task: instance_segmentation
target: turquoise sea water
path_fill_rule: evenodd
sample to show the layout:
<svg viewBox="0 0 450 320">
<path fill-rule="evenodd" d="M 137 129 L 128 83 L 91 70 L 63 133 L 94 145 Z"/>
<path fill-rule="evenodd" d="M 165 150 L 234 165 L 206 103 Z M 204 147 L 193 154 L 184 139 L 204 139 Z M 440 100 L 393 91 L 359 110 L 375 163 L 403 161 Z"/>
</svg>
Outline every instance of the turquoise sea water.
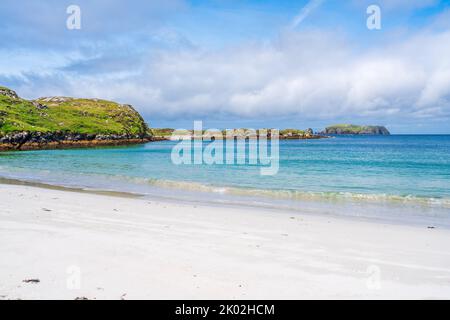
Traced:
<svg viewBox="0 0 450 320">
<path fill-rule="evenodd" d="M 280 157 L 278 174 L 271 176 L 261 176 L 259 165 L 174 165 L 171 160 L 172 147 L 178 142 L 162 141 L 135 146 L 91 149 L 78 149 L 0 153 L 0 177 L 47 183 L 64 186 L 121 191 L 177 198 L 248 204 L 328 212 L 364 216 L 378 216 L 401 215 L 402 219 L 417 216 L 437 217 L 446 219 L 450 217 L 450 135 L 395 135 L 391 136 L 348 136 L 317 140 L 280 140 Z"/>
</svg>

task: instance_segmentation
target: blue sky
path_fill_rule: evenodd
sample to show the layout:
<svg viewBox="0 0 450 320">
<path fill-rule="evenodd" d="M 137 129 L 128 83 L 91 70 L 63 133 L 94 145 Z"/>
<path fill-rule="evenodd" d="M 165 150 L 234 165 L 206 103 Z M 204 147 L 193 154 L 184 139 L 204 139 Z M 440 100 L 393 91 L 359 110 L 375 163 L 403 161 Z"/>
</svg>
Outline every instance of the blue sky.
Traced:
<svg viewBox="0 0 450 320">
<path fill-rule="evenodd" d="M 329 124 L 347 122 L 387 125 L 394 133 L 450 133 L 450 1 L 428 0 L 387 0 L 237 1 L 233 0 L 197 1 L 172 0 L 162 1 L 79 0 L 65 1 L 2 0 L 0 4 L 0 84 L 10 87 L 26 98 L 54 95 L 104 98 L 134 105 L 152 126 L 162 127 L 191 128 L 193 120 L 203 120 L 206 127 L 310 127 L 320 129 Z M 371 3 L 381 7 L 381 30 L 368 30 L 366 9 Z M 81 30 L 66 29 L 67 8 L 72 3 L 81 8 Z M 301 23 L 294 25 L 299 16 L 303 16 Z"/>
</svg>

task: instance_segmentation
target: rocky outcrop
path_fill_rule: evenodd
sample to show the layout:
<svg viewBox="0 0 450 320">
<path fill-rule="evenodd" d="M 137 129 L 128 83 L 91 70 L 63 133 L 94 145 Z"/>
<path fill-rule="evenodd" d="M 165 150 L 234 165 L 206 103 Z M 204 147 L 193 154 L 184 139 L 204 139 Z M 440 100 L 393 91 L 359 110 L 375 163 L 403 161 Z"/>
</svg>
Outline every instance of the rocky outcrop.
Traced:
<svg viewBox="0 0 450 320">
<path fill-rule="evenodd" d="M 336 125 L 328 127 L 321 134 L 332 135 L 342 135 L 346 134 L 361 135 L 390 135 L 389 131 L 386 127 L 382 126 L 365 126 L 353 125 L 350 124 L 346 125 Z"/>
</svg>

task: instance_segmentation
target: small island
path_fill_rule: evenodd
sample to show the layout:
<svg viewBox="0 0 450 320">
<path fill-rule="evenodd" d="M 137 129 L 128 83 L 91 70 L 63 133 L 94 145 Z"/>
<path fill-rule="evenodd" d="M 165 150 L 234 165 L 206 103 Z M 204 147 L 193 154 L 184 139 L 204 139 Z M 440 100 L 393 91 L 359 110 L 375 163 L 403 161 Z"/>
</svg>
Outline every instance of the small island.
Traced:
<svg viewBox="0 0 450 320">
<path fill-rule="evenodd" d="M 341 124 L 329 126 L 321 134 L 330 135 L 391 135 L 387 128 L 383 126 L 365 125 Z"/>
</svg>

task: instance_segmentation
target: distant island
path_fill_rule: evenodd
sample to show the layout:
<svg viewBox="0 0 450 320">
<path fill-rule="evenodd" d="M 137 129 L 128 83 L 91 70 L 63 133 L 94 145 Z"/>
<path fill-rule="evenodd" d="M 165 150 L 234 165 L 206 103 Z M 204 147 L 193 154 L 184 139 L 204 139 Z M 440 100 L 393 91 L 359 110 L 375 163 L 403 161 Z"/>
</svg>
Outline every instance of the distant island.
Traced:
<svg viewBox="0 0 450 320">
<path fill-rule="evenodd" d="M 116 145 L 148 142 L 151 138 L 148 127 L 141 115 L 130 105 L 97 99 L 84 99 L 65 97 L 50 97 L 33 100 L 26 100 L 19 97 L 13 90 L 0 86 L 0 150 L 18 150 L 49 149 L 73 147 L 82 147 Z"/>
<path fill-rule="evenodd" d="M 315 134 L 311 128 L 305 130 L 295 129 L 285 129 L 279 130 L 279 139 L 283 140 L 292 139 L 292 140 L 297 139 L 301 140 L 305 139 L 320 139 L 328 137 L 321 134 Z M 150 130 L 152 137 L 156 140 L 167 140 L 171 138 L 175 130 L 171 128 L 154 128 Z M 235 131 L 235 135 L 245 137 L 248 133 L 247 128 L 241 128 L 237 129 L 230 129 Z M 266 129 L 267 133 L 267 138 L 270 138 L 272 134 L 270 129 Z M 191 130 L 187 130 L 185 135 L 193 136 L 193 131 Z M 226 138 L 226 130 L 221 130 L 222 136 Z M 257 135 L 259 135 L 260 130 L 256 130 Z"/>
<path fill-rule="evenodd" d="M 345 134 L 356 135 L 390 135 L 390 133 L 386 127 L 382 126 L 364 125 L 342 124 L 337 125 L 329 126 L 321 134 L 330 135 L 341 135 Z"/>
</svg>

